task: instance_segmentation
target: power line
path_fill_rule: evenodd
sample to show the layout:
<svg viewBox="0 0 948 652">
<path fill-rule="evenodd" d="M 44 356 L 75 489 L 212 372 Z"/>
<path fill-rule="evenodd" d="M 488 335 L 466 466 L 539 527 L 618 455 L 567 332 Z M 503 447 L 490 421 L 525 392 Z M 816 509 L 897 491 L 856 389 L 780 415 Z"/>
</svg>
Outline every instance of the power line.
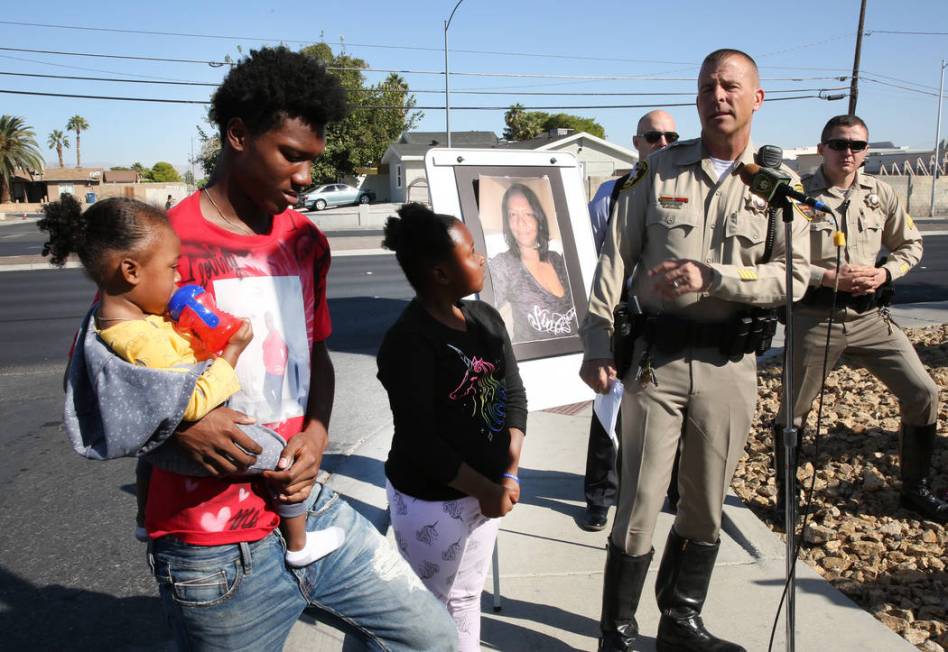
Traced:
<svg viewBox="0 0 948 652">
<path fill-rule="evenodd" d="M 929 96 L 938 97 L 939 93 L 921 90 L 875 79 L 863 76 L 863 79 L 874 83 L 903 90 Z"/>
<path fill-rule="evenodd" d="M 944 36 L 948 36 L 948 32 L 938 32 L 916 31 L 883 30 L 869 30 L 865 32 L 865 36 L 870 36 L 873 34 L 883 34 L 906 35 Z"/>
<path fill-rule="evenodd" d="M 455 94 L 478 95 L 497 95 L 506 96 L 515 95 L 538 96 L 613 96 L 617 97 L 654 96 L 693 96 L 695 92 L 601 92 L 597 91 L 581 92 L 570 91 L 558 92 L 501 91 L 456 90 Z M 124 83 L 171 85 L 209 87 L 219 87 L 217 83 L 190 81 L 158 81 L 137 79 L 61 75 L 0 71 L 0 75 L 31 78 Z M 376 92 L 380 90 L 408 94 L 443 94 L 443 90 L 413 89 L 405 89 L 347 88 L 348 92 Z M 820 92 L 839 90 L 845 90 L 846 87 L 833 87 L 831 88 L 803 88 L 768 90 L 768 94 L 782 93 Z"/>
<path fill-rule="evenodd" d="M 4 59 L 65 69 L 104 73 L 107 74 L 124 74 L 143 79 L 173 81 L 185 81 L 179 79 L 148 75 L 144 75 L 132 73 L 118 73 L 113 71 L 63 64 L 59 64 L 20 57 L 5 55 L 0 55 L 0 59 Z"/>
<path fill-rule="evenodd" d="M 169 32 L 149 30 L 138 30 L 38 23 L 15 21 L 0 21 L 0 24 L 86 31 L 181 37 L 190 38 L 287 43 L 306 45 L 319 43 L 319 41 L 264 37 L 241 36 L 179 32 Z M 668 65 L 700 65 L 689 62 L 576 55 L 465 49 L 452 48 L 452 52 L 458 53 L 559 59 L 627 63 L 644 63 Z M 443 49 L 435 47 L 364 43 L 344 41 L 321 41 L 331 45 L 385 49 L 436 52 L 441 53 Z"/>
<path fill-rule="evenodd" d="M 211 104 L 208 100 L 196 100 L 94 95 L 41 92 L 0 89 L 0 93 L 17 95 L 105 100 L 112 101 L 149 102 L 155 103 L 205 105 Z M 539 106 L 523 107 L 524 110 L 565 110 L 626 109 L 651 107 L 655 104 L 632 104 L 628 105 L 580 105 L 558 106 Z M 360 106 L 356 105 L 349 107 L 354 110 L 387 110 L 391 109 L 412 110 L 444 110 L 444 105 L 407 107 L 395 105 L 382 105 Z M 466 110 L 504 111 L 509 110 L 510 106 L 458 106 L 451 109 Z M 773 98 L 769 101 L 783 101 L 807 99 L 827 99 L 816 95 L 801 95 L 796 96 Z M 694 106 L 693 102 L 662 104 L 668 107 L 681 107 Z"/>
<path fill-rule="evenodd" d="M 39 54 L 49 54 L 53 55 L 116 59 L 173 63 L 187 63 L 204 64 L 213 67 L 221 67 L 227 65 L 236 65 L 232 62 L 222 61 L 208 61 L 188 59 L 182 59 L 127 55 L 112 55 L 108 54 L 45 50 L 4 47 L 0 47 L 0 50 L 5 51 L 23 52 Z"/>
<path fill-rule="evenodd" d="M 562 75 L 542 73 L 457 72 L 453 71 L 449 75 L 456 76 L 517 78 L 562 79 L 601 81 L 695 81 L 696 77 L 657 77 L 653 75 Z M 233 66 L 235 62 L 168 58 L 132 55 L 119 55 L 96 53 L 44 50 L 4 47 L 0 47 L 0 51 L 10 51 L 57 55 L 173 63 L 190 63 L 207 65 L 212 67 Z M 378 72 L 402 74 L 420 74 L 441 76 L 445 74 L 443 70 L 423 70 L 358 67 L 352 66 L 327 66 L 328 70 L 370 72 Z M 838 79 L 838 77 L 805 77 L 761 78 L 761 81 L 797 81 Z"/>
</svg>

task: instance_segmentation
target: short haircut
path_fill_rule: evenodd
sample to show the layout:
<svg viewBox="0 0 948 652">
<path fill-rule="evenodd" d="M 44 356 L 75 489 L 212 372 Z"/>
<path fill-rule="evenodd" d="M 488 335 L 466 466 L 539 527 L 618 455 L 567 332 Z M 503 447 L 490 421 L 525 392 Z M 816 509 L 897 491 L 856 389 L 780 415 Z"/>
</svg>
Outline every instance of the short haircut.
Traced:
<svg viewBox="0 0 948 652">
<path fill-rule="evenodd" d="M 329 73 L 324 65 L 314 57 L 281 46 L 250 51 L 250 55 L 234 66 L 213 95 L 209 117 L 218 127 L 223 142 L 228 123 L 235 118 L 240 118 L 252 134 L 259 135 L 281 125 L 286 118 L 299 118 L 320 133 L 327 124 L 346 117 L 346 94 L 338 79 Z"/>
<path fill-rule="evenodd" d="M 456 245 L 448 230 L 461 222 L 456 217 L 435 213 L 423 205 L 416 203 L 404 204 L 397 212 L 399 217 L 392 216 L 388 218 L 384 227 L 384 237 L 382 246 L 395 252 L 397 260 L 411 286 L 419 293 L 425 290 L 430 279 L 429 272 L 433 266 L 448 259 Z"/>
<path fill-rule="evenodd" d="M 867 139 L 869 131 L 868 127 L 862 119 L 855 115 L 850 115 L 845 114 L 832 117 L 826 124 L 822 130 L 820 142 L 825 143 L 834 129 L 838 127 L 854 127 L 859 126 L 866 130 Z"/>
<path fill-rule="evenodd" d="M 734 56 L 742 58 L 751 65 L 757 83 L 759 83 L 759 70 L 755 60 L 750 55 L 743 51 L 730 48 L 722 48 L 712 52 L 706 56 L 702 63 L 701 68 L 708 66 L 716 67 L 720 65 L 727 59 Z"/>
<path fill-rule="evenodd" d="M 537 242 L 540 260 L 544 261 L 548 260 L 549 246 L 549 229 L 547 217 L 535 192 L 526 185 L 519 183 L 513 183 L 504 194 L 502 201 L 503 231 L 505 240 L 511 253 L 519 258 L 521 254 L 519 246 L 509 226 L 508 203 L 513 196 L 520 195 L 526 199 L 537 220 Z"/>
</svg>

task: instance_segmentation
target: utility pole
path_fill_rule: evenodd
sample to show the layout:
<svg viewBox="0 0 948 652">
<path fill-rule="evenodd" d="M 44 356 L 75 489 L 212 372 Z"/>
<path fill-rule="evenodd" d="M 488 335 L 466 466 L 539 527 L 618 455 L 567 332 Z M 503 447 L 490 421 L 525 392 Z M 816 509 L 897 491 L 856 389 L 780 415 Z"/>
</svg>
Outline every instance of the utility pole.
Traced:
<svg viewBox="0 0 948 652">
<path fill-rule="evenodd" d="M 861 4 L 853 68 L 850 91 L 849 106 L 849 115 L 855 115 L 858 96 L 858 79 L 863 35 L 867 0 L 861 0 Z"/>
<path fill-rule="evenodd" d="M 936 135 L 935 140 L 933 166 L 931 183 L 930 216 L 934 217 L 935 211 L 936 184 L 940 167 L 939 162 L 940 150 L 942 103 L 944 87 L 944 73 L 946 66 L 945 60 L 943 58 L 940 63 L 940 69 L 939 73 L 940 79 L 940 83 L 938 97 L 938 113 L 936 121 Z"/>
</svg>

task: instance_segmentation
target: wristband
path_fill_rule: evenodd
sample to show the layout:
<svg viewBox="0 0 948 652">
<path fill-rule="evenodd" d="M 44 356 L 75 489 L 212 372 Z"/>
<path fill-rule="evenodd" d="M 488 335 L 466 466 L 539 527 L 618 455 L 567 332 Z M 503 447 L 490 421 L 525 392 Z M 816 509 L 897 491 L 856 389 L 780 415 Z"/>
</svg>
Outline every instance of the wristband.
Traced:
<svg viewBox="0 0 948 652">
<path fill-rule="evenodd" d="M 520 480 L 517 475 L 512 474 L 508 473 L 503 473 L 501 478 L 505 478 L 510 479 L 514 481 L 519 485 L 520 484 Z"/>
</svg>

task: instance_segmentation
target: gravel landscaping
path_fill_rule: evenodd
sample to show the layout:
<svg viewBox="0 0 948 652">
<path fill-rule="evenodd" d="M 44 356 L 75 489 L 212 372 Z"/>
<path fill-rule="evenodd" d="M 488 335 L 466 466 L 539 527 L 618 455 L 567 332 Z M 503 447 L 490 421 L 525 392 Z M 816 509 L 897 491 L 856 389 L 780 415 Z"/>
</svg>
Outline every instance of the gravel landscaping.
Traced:
<svg viewBox="0 0 948 652">
<path fill-rule="evenodd" d="M 945 555 L 948 531 L 944 525 L 922 520 L 899 506 L 898 428 L 899 412 L 897 400 L 866 371 L 849 365 L 845 359 L 827 377 L 822 433 L 818 443 L 814 439 L 817 409 L 813 409 L 802 444 L 798 480 L 807 489 L 816 474 L 810 516 L 799 556 L 842 592 L 922 651 L 941 652 L 948 648 L 948 560 Z M 759 371 L 760 395 L 754 427 L 732 485 L 735 491 L 772 530 L 782 531 L 782 523 L 777 523 L 772 512 L 776 494 L 771 458 L 773 442 L 771 426 L 780 403 L 781 359 L 764 362 Z M 933 462 L 932 486 L 939 495 L 945 495 L 948 485 L 948 324 L 906 331 L 941 391 L 939 414 L 939 435 Z"/>
</svg>

